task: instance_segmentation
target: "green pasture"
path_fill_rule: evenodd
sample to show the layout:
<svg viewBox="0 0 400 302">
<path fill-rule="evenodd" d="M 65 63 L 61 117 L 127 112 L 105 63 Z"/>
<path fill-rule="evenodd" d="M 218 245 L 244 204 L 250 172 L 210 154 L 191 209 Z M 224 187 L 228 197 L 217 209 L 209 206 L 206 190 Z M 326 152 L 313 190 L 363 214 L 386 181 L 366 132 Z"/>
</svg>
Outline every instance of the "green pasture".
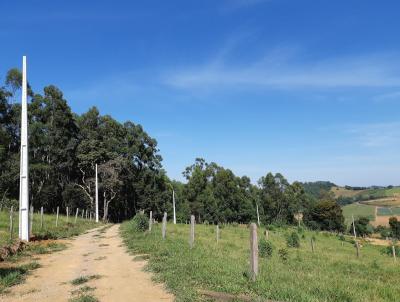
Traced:
<svg viewBox="0 0 400 302">
<path fill-rule="evenodd" d="M 246 226 L 242 227 L 226 226 L 221 230 L 221 239 L 217 245 L 214 225 L 196 225 L 194 249 L 189 249 L 189 225 L 180 225 L 167 224 L 167 239 L 161 240 L 161 225 L 154 225 L 152 232 L 135 232 L 131 222 L 125 222 L 120 229 L 128 249 L 140 260 L 144 258 L 149 260 L 147 269 L 155 273 L 154 277 L 156 281 L 165 282 L 169 290 L 175 294 L 178 301 L 210 301 L 199 293 L 201 289 L 220 293 L 246 296 L 252 301 L 333 302 L 353 301 L 358 302 L 398 301 L 400 289 L 400 262 L 394 262 L 390 256 L 381 254 L 382 248 L 363 243 L 360 258 L 356 258 L 356 251 L 350 237 L 344 242 L 335 234 L 306 231 L 300 232 L 301 244 L 300 248 L 288 248 L 285 239 L 288 234 L 298 230 L 293 228 L 278 228 L 270 230 L 269 237 L 273 247 L 272 258 L 259 258 L 259 275 L 255 283 L 249 280 L 249 230 Z M 316 248 L 314 253 L 311 252 L 310 240 L 314 236 Z M 259 229 L 258 236 L 262 238 L 265 229 Z M 282 256 L 285 252 L 289 253 L 287 259 Z"/>
<path fill-rule="evenodd" d="M 93 220 L 91 221 L 78 217 L 76 224 L 74 215 L 70 216 L 67 223 L 67 218 L 64 214 L 59 216 L 58 226 L 56 228 L 56 215 L 43 214 L 43 227 L 41 227 L 40 213 L 34 213 L 33 217 L 32 232 L 33 237 L 36 237 L 40 239 L 52 239 L 65 238 L 80 234 L 89 229 L 96 227 L 97 225 Z M 9 211 L 3 210 L 0 213 L 0 247 L 10 242 L 10 215 Z M 12 238 L 14 239 L 18 238 L 19 217 L 18 212 L 14 212 L 13 217 L 13 234 Z"/>
<path fill-rule="evenodd" d="M 345 223 L 346 225 L 350 225 L 352 220 L 352 215 L 354 215 L 354 219 L 356 219 L 360 217 L 367 217 L 371 220 L 369 221 L 374 221 L 375 219 L 375 208 L 376 207 L 363 204 L 353 203 L 342 207 L 344 218 L 345 216 Z"/>
</svg>

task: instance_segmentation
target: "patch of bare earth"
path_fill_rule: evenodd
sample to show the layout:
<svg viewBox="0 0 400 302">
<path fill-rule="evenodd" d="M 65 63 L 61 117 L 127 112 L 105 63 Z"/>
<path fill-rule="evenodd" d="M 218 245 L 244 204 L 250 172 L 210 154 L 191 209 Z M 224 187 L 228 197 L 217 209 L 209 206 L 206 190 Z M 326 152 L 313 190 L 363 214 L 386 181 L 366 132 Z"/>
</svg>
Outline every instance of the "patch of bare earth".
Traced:
<svg viewBox="0 0 400 302">
<path fill-rule="evenodd" d="M 389 220 L 391 217 L 395 217 L 399 220 L 400 220 L 400 216 L 394 216 L 396 215 L 390 216 L 380 216 L 376 215 L 375 217 L 375 221 L 371 221 L 370 223 L 375 227 L 379 226 L 389 226 Z"/>
<path fill-rule="evenodd" d="M 373 245 L 382 246 L 388 246 L 392 245 L 392 242 L 388 240 L 381 239 L 375 238 L 367 238 L 367 242 Z"/>
<path fill-rule="evenodd" d="M 47 255 L 40 256 L 39 262 L 42 267 L 34 271 L 27 279 L 25 283 L 11 288 L 10 293 L 0 297 L 0 301 L 9 302 L 17 302 L 39 301 L 44 302 L 67 301 L 72 297 L 71 292 L 77 290 L 80 286 L 72 285 L 71 281 L 82 276 L 100 276 L 90 279 L 85 285 L 95 288 L 92 294 L 102 302 L 136 301 L 140 302 L 167 301 L 174 301 L 174 296 L 166 292 L 162 285 L 152 283 L 150 274 L 142 270 L 146 261 L 132 261 L 132 256 L 126 253 L 124 246 L 118 232 L 119 225 L 115 225 L 105 230 L 104 236 L 98 236 L 98 230 L 94 230 L 68 241 L 69 248 L 63 251 Z"/>
</svg>

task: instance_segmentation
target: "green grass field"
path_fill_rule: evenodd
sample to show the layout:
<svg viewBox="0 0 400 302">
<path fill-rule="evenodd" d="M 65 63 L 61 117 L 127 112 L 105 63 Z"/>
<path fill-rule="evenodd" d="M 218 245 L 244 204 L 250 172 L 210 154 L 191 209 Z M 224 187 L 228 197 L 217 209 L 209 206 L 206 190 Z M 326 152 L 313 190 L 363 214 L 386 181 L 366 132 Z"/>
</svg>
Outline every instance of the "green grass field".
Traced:
<svg viewBox="0 0 400 302">
<path fill-rule="evenodd" d="M 96 227 L 96 223 L 84 219 L 78 218 L 76 224 L 74 223 L 75 217 L 69 217 L 68 224 L 66 216 L 62 215 L 59 216 L 58 227 L 55 226 L 56 216 L 44 214 L 43 227 L 41 229 L 40 220 L 40 214 L 34 213 L 32 230 L 33 236 L 37 236 L 41 238 L 46 238 L 52 239 L 65 238 L 80 234 L 89 229 Z M 0 247 L 10 242 L 10 234 L 9 229 L 10 223 L 9 212 L 4 210 L 0 212 Z M 18 221 L 19 217 L 18 212 L 14 212 L 14 220 L 13 237 L 14 239 L 18 238 Z"/>
<path fill-rule="evenodd" d="M 395 216 L 400 215 L 400 208 L 398 207 L 391 207 L 393 208 L 385 207 L 379 207 L 377 211 L 377 215 L 380 216 Z"/>
<path fill-rule="evenodd" d="M 377 215 L 380 216 L 388 216 L 393 215 L 393 213 L 391 209 L 392 208 L 380 207 L 379 207 L 377 211 Z"/>
<path fill-rule="evenodd" d="M 386 189 L 386 192 L 387 196 L 393 196 L 395 194 L 400 194 L 400 188 L 398 187 L 390 189 Z"/>
<path fill-rule="evenodd" d="M 363 216 L 363 217 L 367 217 L 371 220 L 369 221 L 374 221 L 375 219 L 375 208 L 376 207 L 363 204 L 352 203 L 343 207 L 342 207 L 344 218 L 345 216 L 345 223 L 346 225 L 350 225 L 352 220 L 352 215 L 354 215 L 354 219 L 358 219 L 356 218 Z"/>
<path fill-rule="evenodd" d="M 400 216 L 400 207 L 393 207 L 395 208 L 391 208 L 393 215 Z"/>
<path fill-rule="evenodd" d="M 167 286 L 176 296 L 178 301 L 208 301 L 199 294 L 198 290 L 206 290 L 237 295 L 244 294 L 254 301 L 265 301 L 265 300 L 302 302 L 333 301 L 341 302 L 346 301 L 362 302 L 397 301 L 400 285 L 399 263 L 394 262 L 391 257 L 381 254 L 382 247 L 377 247 L 366 244 L 361 248 L 361 257 L 357 259 L 354 244 L 347 242 L 341 243 L 337 236 L 325 233 L 305 232 L 299 249 L 286 247 L 285 234 L 295 229 L 278 229 L 270 232 L 270 240 L 274 247 L 272 259 L 260 258 L 260 273 L 256 282 L 249 281 L 249 230 L 245 227 L 228 226 L 221 230 L 221 238 L 218 245 L 215 239 L 215 226 L 196 225 L 196 237 L 194 249 L 190 250 L 188 242 L 189 234 L 189 225 L 176 225 L 168 224 L 166 241 L 161 240 L 161 225 L 155 225 L 152 232 L 138 233 L 133 230 L 130 221 L 121 225 L 121 232 L 128 248 L 133 254 L 149 255 L 148 269 L 155 273 L 156 281 L 165 282 Z M 278 254 L 278 249 L 287 249 L 289 254 L 286 262 Z M 316 251 L 312 254 L 310 246 L 310 239 L 313 235 L 316 240 Z M 263 229 L 259 229 L 259 239 L 262 235 Z"/>
</svg>

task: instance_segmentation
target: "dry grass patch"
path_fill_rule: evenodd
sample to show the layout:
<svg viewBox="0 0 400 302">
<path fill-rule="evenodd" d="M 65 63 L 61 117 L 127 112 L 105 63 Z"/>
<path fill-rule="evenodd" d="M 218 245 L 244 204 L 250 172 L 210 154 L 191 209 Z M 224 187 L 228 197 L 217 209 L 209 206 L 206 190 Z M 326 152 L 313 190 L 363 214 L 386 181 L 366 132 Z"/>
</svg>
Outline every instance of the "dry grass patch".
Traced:
<svg viewBox="0 0 400 302">
<path fill-rule="evenodd" d="M 99 275 L 91 275 L 87 276 L 81 276 L 71 281 L 71 284 L 75 286 L 81 285 L 86 283 L 92 280 L 96 280 L 101 278 L 101 276 Z"/>
</svg>

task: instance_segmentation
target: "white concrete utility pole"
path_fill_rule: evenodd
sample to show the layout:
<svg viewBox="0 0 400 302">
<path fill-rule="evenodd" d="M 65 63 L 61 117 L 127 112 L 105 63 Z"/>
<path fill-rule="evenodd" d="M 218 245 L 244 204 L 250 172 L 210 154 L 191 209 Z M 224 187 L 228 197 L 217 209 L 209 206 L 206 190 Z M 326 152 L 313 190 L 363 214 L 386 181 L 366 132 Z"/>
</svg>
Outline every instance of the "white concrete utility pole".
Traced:
<svg viewBox="0 0 400 302">
<path fill-rule="evenodd" d="M 29 241 L 29 181 L 28 158 L 28 128 L 27 105 L 27 86 L 26 63 L 26 56 L 23 56 L 22 81 L 22 93 L 21 116 L 21 137 L 20 160 L 20 185 L 19 208 L 19 238 L 25 241 Z"/>
<path fill-rule="evenodd" d="M 175 200 L 175 194 L 174 189 L 172 189 L 173 197 L 173 223 L 176 224 L 176 215 Z"/>
<path fill-rule="evenodd" d="M 259 212 L 258 203 L 256 203 L 256 207 L 257 217 L 258 226 L 260 227 L 260 221 Z"/>
<path fill-rule="evenodd" d="M 96 163 L 95 172 L 95 187 L 96 185 L 95 191 L 96 189 L 95 195 L 96 193 L 95 197 L 96 217 L 96 221 L 98 224 L 99 220 L 99 214 L 98 197 L 98 178 L 97 165 Z"/>
</svg>

